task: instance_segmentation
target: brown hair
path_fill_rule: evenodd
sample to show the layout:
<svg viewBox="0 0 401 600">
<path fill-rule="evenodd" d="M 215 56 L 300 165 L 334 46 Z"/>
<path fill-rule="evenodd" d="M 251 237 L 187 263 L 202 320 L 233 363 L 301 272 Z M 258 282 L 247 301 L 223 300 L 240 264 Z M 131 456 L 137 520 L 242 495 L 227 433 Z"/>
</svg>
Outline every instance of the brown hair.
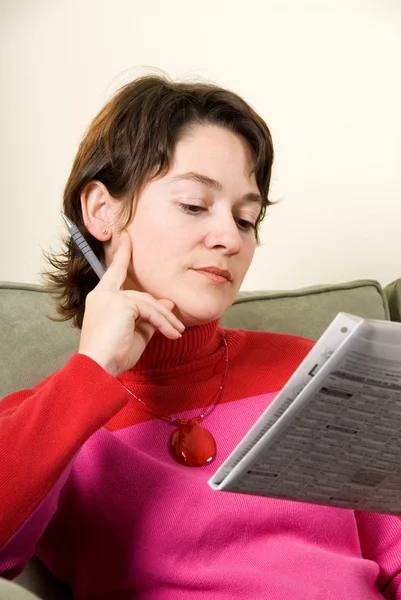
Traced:
<svg viewBox="0 0 401 600">
<path fill-rule="evenodd" d="M 163 76 L 143 76 L 123 86 L 103 108 L 90 125 L 79 147 L 64 191 L 63 211 L 76 224 L 99 259 L 104 257 L 103 244 L 89 233 L 84 224 L 80 200 L 80 196 L 86 185 L 93 180 L 101 181 L 113 197 L 121 201 L 122 230 L 130 221 L 133 213 L 133 202 L 147 182 L 151 179 L 166 174 L 171 164 L 176 144 L 185 131 L 192 126 L 199 124 L 217 124 L 239 135 L 247 142 L 252 152 L 255 178 L 264 203 L 256 225 L 261 222 L 271 202 L 268 197 L 273 159 L 273 147 L 270 132 L 264 121 L 244 100 L 234 93 L 212 84 L 200 82 L 172 82 Z M 58 320 L 72 319 L 75 326 L 82 327 L 86 295 L 96 286 L 98 279 L 70 238 L 64 240 L 64 249 L 58 254 L 53 253 L 46 256 L 53 269 L 43 273 L 56 302 L 56 309 L 61 316 Z M 256 239 L 259 244 L 258 227 L 256 227 Z"/>
</svg>

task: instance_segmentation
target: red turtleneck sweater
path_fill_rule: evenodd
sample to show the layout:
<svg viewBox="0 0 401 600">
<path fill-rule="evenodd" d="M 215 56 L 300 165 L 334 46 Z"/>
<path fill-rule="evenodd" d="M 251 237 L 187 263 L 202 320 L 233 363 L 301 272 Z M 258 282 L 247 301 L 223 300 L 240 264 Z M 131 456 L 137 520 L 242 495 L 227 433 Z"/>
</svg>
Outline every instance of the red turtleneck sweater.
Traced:
<svg viewBox="0 0 401 600">
<path fill-rule="evenodd" d="M 169 456 L 168 441 L 173 430 L 170 424 L 152 415 L 122 387 L 120 382 L 84 355 L 75 354 L 62 369 L 33 388 L 7 396 L 0 404 L 0 574 L 13 578 L 35 552 L 55 575 L 72 586 L 75 600 L 109 599 L 182 600 L 197 599 L 228 600 L 238 596 L 244 599 L 280 599 L 371 600 L 385 597 L 401 600 L 401 520 L 393 517 L 260 497 L 211 491 L 206 481 L 239 442 L 288 379 L 312 346 L 312 342 L 297 337 L 261 332 L 223 330 L 214 322 L 187 330 L 181 339 L 173 342 L 156 332 L 136 367 L 120 376 L 119 380 L 160 414 L 188 417 L 200 414 L 217 392 L 225 365 L 225 348 L 221 337 L 226 336 L 229 353 L 228 374 L 222 397 L 204 423 L 217 441 L 217 457 L 213 463 L 195 468 L 179 465 Z"/>
</svg>

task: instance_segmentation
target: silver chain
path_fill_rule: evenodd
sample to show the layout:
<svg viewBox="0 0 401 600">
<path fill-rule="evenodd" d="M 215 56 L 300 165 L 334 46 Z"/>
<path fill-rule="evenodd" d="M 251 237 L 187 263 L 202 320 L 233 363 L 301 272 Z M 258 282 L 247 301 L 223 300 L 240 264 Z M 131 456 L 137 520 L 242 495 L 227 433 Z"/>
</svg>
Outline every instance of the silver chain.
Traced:
<svg viewBox="0 0 401 600">
<path fill-rule="evenodd" d="M 228 346 L 225 337 L 223 337 L 223 341 L 226 349 L 225 368 L 221 383 L 218 390 L 207 407 L 205 408 L 204 412 L 197 417 L 193 417 L 200 422 L 211 412 L 218 402 L 219 397 L 224 387 L 227 375 L 228 369 Z M 125 386 L 121 384 L 124 389 L 132 396 L 144 406 L 150 413 L 159 418 L 173 425 L 179 425 L 182 421 L 186 421 L 186 419 L 179 419 L 162 415 L 153 410 L 145 401 L 138 397 L 131 391 Z"/>
</svg>

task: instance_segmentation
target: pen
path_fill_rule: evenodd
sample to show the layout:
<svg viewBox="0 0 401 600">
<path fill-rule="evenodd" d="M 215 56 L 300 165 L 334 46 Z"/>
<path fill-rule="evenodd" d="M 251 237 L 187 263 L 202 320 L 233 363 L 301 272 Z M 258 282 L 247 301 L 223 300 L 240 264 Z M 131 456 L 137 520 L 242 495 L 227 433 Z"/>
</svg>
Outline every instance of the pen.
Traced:
<svg viewBox="0 0 401 600">
<path fill-rule="evenodd" d="M 78 248 L 82 253 L 99 278 L 100 280 L 105 273 L 105 270 L 76 225 L 61 211 L 61 215 L 64 221 L 73 240 Z"/>
</svg>

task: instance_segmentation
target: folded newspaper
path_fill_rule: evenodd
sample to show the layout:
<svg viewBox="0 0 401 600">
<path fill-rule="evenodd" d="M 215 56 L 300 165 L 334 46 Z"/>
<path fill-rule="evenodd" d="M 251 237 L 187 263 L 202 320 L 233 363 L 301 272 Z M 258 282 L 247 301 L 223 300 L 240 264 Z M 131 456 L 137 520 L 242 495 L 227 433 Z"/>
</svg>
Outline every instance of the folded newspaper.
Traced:
<svg viewBox="0 0 401 600">
<path fill-rule="evenodd" d="M 281 391 L 241 442 L 208 482 L 213 489 L 293 500 L 359 510 L 401 515 L 401 323 L 365 319 L 345 313 L 339 313 Z"/>
</svg>

